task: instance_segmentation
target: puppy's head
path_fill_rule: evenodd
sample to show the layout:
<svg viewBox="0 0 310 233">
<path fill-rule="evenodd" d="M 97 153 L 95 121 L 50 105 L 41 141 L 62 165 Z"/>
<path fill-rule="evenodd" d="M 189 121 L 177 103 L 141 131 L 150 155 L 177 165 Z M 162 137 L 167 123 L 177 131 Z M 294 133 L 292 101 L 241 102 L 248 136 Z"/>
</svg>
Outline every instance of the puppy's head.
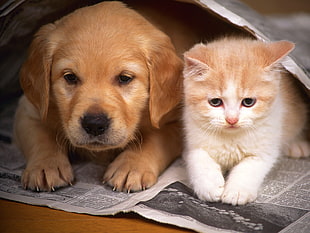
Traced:
<svg viewBox="0 0 310 233">
<path fill-rule="evenodd" d="M 160 127 L 162 117 L 178 104 L 181 94 L 181 77 L 182 63 L 175 53 L 174 48 L 167 36 L 158 30 L 134 11 L 117 2 L 106 2 L 80 9 L 54 23 L 42 27 L 37 34 L 30 48 L 30 55 L 21 70 L 21 84 L 27 97 L 39 111 L 42 119 L 46 118 L 47 114 L 53 114 L 48 110 L 51 103 L 55 104 L 66 135 L 74 146 L 81 147 L 92 150 L 100 150 L 123 147 L 130 141 L 134 139 L 136 132 L 142 123 L 149 122 L 155 127 Z"/>
</svg>

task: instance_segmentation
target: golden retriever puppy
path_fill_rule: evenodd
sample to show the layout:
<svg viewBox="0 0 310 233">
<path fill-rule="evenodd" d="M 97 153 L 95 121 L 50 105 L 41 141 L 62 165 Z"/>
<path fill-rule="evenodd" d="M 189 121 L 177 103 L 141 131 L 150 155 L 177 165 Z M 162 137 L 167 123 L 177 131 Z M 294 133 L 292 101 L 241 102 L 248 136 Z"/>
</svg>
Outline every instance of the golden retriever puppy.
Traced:
<svg viewBox="0 0 310 233">
<path fill-rule="evenodd" d="M 68 157 L 68 152 L 99 157 L 116 156 L 103 174 L 103 181 L 120 191 L 135 191 L 147 188 L 153 185 L 162 171 L 181 153 L 181 140 L 179 120 L 177 112 L 182 90 L 182 62 L 176 54 L 169 37 L 159 30 L 137 13 L 119 2 L 104 2 L 99 4 L 79 9 L 54 23 L 43 26 L 37 33 L 30 47 L 29 56 L 21 69 L 20 78 L 24 94 L 20 101 L 16 114 L 15 127 L 15 140 L 27 159 L 27 165 L 22 177 L 22 183 L 25 188 L 41 191 L 52 191 L 57 187 L 73 184 L 74 176 Z"/>
</svg>

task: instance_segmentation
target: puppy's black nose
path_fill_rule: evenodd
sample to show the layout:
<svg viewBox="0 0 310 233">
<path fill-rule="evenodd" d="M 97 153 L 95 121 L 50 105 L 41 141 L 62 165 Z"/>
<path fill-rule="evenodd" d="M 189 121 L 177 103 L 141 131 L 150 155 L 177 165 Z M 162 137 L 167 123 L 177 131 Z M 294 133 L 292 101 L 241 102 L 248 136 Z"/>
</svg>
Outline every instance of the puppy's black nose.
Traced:
<svg viewBox="0 0 310 233">
<path fill-rule="evenodd" d="M 87 133 L 88 134 L 95 136 L 98 136 L 103 134 L 109 127 L 110 123 L 110 119 L 104 114 L 86 114 L 81 120 L 81 124 L 83 128 Z"/>
</svg>

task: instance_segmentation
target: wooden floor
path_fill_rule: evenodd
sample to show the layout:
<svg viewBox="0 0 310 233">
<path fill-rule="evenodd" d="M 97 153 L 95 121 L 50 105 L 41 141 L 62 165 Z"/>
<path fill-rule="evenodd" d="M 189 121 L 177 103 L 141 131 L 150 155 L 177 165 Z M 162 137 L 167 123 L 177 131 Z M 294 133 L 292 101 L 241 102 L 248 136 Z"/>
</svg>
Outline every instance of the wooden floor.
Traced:
<svg viewBox="0 0 310 233">
<path fill-rule="evenodd" d="M 103 216 L 93 216 L 81 214 L 70 213 L 45 207 L 35 206 L 8 201 L 0 199 L 0 232 L 3 233 L 50 233 L 54 232 L 61 233 L 99 233 L 140 232 L 167 233 L 173 233 L 192 232 L 187 230 L 165 224 L 161 224 L 141 217 L 135 213 L 121 214 L 107 217 Z"/>
</svg>

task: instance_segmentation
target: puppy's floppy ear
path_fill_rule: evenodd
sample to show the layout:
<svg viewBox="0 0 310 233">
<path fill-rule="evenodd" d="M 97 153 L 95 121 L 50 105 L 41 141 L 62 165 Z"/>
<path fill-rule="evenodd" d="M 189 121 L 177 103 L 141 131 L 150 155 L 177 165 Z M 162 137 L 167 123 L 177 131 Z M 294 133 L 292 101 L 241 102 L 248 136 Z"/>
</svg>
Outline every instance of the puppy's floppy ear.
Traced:
<svg viewBox="0 0 310 233">
<path fill-rule="evenodd" d="M 50 77 L 53 51 L 54 51 L 55 44 L 49 40 L 49 36 L 55 28 L 55 24 L 48 24 L 40 28 L 30 46 L 28 58 L 23 65 L 20 72 L 20 80 L 21 86 L 26 96 L 34 106 L 38 109 L 40 113 L 41 119 L 45 119 L 47 114 L 49 101 Z"/>
<path fill-rule="evenodd" d="M 181 101 L 182 87 L 183 80 L 182 75 L 183 64 L 181 59 L 177 55 L 173 46 L 170 40 L 167 36 L 162 37 L 154 39 L 152 42 L 152 47 L 148 59 L 148 63 L 150 75 L 150 92 L 149 107 L 151 122 L 154 127 L 159 128 L 162 117 L 170 111 Z"/>
</svg>

